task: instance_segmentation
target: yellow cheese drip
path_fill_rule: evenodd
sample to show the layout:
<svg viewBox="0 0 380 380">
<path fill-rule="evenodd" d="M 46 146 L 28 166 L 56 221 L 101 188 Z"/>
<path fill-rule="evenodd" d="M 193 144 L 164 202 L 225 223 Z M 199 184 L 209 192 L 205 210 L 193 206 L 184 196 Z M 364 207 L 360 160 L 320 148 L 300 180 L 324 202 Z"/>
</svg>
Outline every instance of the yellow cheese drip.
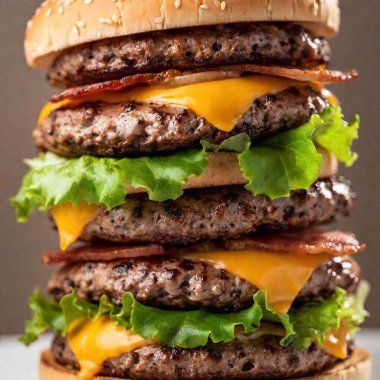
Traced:
<svg viewBox="0 0 380 380">
<path fill-rule="evenodd" d="M 280 313 L 287 313 L 292 303 L 315 269 L 322 263 L 331 259 L 330 254 L 304 255 L 280 252 L 274 252 L 254 250 L 246 250 L 242 251 L 215 251 L 190 254 L 185 256 L 213 262 L 230 272 L 246 280 L 254 285 L 259 289 L 266 291 L 269 303 Z"/>
<path fill-rule="evenodd" d="M 44 107 L 42 109 L 39 116 L 38 123 L 39 124 L 41 124 L 45 118 L 51 114 L 54 111 L 58 109 L 63 108 L 67 106 L 72 107 L 76 105 L 81 104 L 77 101 L 67 99 L 62 101 L 54 103 L 50 102 L 46 103 Z"/>
<path fill-rule="evenodd" d="M 116 103 L 134 100 L 145 102 L 152 102 L 182 106 L 190 109 L 200 116 L 204 117 L 217 128 L 227 132 L 232 130 L 239 119 L 247 110 L 255 99 L 270 93 L 275 93 L 294 85 L 299 85 L 299 83 L 288 79 L 266 76 L 253 75 L 244 77 L 196 83 L 182 86 L 167 88 L 152 86 L 141 86 L 116 93 L 107 93 L 95 95 L 90 95 L 81 99 L 80 102 L 90 101 L 101 101 L 109 103 Z M 79 104 L 78 100 L 74 101 L 66 100 L 59 103 L 48 103 L 41 112 L 39 123 L 53 111 L 58 108 L 68 106 L 74 106 Z"/>
<path fill-rule="evenodd" d="M 93 378 L 100 370 L 102 365 L 107 359 L 117 357 L 124 353 L 129 352 L 139 347 L 149 344 L 149 342 L 133 332 L 117 327 L 115 323 L 108 318 L 103 316 L 94 321 L 86 319 L 81 319 L 75 322 L 70 326 L 68 336 L 68 341 L 71 348 L 77 359 L 80 366 L 80 371 L 78 375 L 78 380 L 88 380 Z"/>
<path fill-rule="evenodd" d="M 61 249 L 64 250 L 77 240 L 80 236 L 85 226 L 95 218 L 98 211 L 98 207 L 94 205 L 90 205 L 84 202 L 82 202 L 75 206 L 69 202 L 52 208 L 51 212 L 53 219 L 54 219 L 58 229 Z"/>
<path fill-rule="evenodd" d="M 329 354 L 334 356 L 340 359 L 345 359 L 347 356 L 347 345 L 348 327 L 345 321 L 342 320 L 338 329 L 331 330 L 325 334 L 325 340 L 320 346 L 323 350 Z"/>
</svg>

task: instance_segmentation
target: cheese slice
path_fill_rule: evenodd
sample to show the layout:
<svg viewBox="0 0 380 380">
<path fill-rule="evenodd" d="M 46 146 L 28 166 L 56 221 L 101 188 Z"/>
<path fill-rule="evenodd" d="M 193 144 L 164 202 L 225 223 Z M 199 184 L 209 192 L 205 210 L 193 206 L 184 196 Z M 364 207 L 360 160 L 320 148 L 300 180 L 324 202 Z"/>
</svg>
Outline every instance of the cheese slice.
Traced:
<svg viewBox="0 0 380 380">
<path fill-rule="evenodd" d="M 240 118 L 248 109 L 254 100 L 264 95 L 278 92 L 292 86 L 299 86 L 301 82 L 270 76 L 253 75 L 243 77 L 196 83 L 170 88 L 154 86 L 140 86 L 120 92 L 91 95 L 82 98 L 80 102 L 89 102 L 102 101 L 108 103 L 117 103 L 132 100 L 168 104 L 185 107 L 204 117 L 217 128 L 223 131 L 228 132 L 232 130 Z M 49 103 L 44 107 L 40 114 L 39 123 L 53 111 L 59 108 L 69 106 L 75 106 L 79 104 L 78 100 L 64 100 L 63 102 Z"/>
<path fill-rule="evenodd" d="M 70 326 L 68 334 L 68 342 L 80 365 L 80 371 L 78 375 L 78 380 L 90 380 L 99 372 L 103 363 L 108 359 L 117 357 L 122 354 L 151 343 L 129 330 L 127 330 L 117 327 L 115 323 L 106 317 L 103 316 L 94 321 L 83 319 L 76 321 Z"/>
<path fill-rule="evenodd" d="M 326 333 L 324 341 L 320 346 L 323 350 L 329 354 L 334 356 L 340 359 L 347 359 L 347 343 L 349 331 L 347 324 L 344 320 L 342 320 L 338 329 L 334 329 Z"/>
<path fill-rule="evenodd" d="M 240 277 L 255 285 L 258 289 L 266 291 L 268 298 L 268 302 L 280 313 L 286 314 L 295 298 L 308 280 L 316 268 L 322 263 L 331 259 L 329 254 L 306 255 L 280 252 L 274 252 L 255 250 L 231 251 L 222 250 L 224 251 L 215 251 L 186 254 L 185 256 L 189 258 L 197 258 L 201 260 L 209 261 Z"/>
<path fill-rule="evenodd" d="M 95 219 L 99 209 L 97 205 L 90 205 L 84 202 L 82 202 L 75 206 L 70 202 L 63 204 L 55 207 L 51 209 L 51 214 L 57 226 L 60 240 L 60 246 L 62 250 L 64 250 L 77 240 L 80 236 L 85 226 L 90 222 Z"/>
</svg>

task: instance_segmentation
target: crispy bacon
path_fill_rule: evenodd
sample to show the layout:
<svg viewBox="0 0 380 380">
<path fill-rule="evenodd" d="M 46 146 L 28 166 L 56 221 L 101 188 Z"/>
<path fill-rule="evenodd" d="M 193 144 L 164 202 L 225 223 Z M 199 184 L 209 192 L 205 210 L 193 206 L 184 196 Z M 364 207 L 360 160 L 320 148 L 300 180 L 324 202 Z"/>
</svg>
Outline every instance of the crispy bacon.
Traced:
<svg viewBox="0 0 380 380">
<path fill-rule="evenodd" d="M 123 245 L 101 244 L 95 245 L 83 245 L 63 251 L 59 250 L 54 250 L 47 252 L 41 257 L 44 264 L 50 265 L 73 262 L 84 261 L 111 261 L 117 259 L 127 259 L 131 258 L 156 256 L 164 254 L 164 247 L 158 244 L 140 245 Z"/>
<path fill-rule="evenodd" d="M 365 249 L 365 245 L 359 243 L 354 234 L 342 231 L 321 231 L 313 229 L 305 229 L 299 230 L 288 231 L 259 235 L 253 235 L 249 237 L 242 238 L 235 240 L 229 240 L 225 242 L 226 248 L 233 250 L 239 250 L 252 248 L 256 249 L 272 251 L 290 252 L 300 254 L 316 254 L 327 253 L 336 256 L 342 256 L 357 253 Z"/>
<path fill-rule="evenodd" d="M 158 73 L 152 73 L 138 74 L 125 77 L 119 80 L 112 80 L 68 89 L 59 94 L 51 96 L 50 101 L 54 103 L 67 99 L 78 100 L 83 97 L 103 93 L 109 93 L 121 91 L 133 86 L 145 84 L 150 85 L 156 84 L 167 85 L 171 83 L 176 84 L 176 78 L 182 78 L 182 83 L 184 77 L 202 73 L 209 73 L 211 80 L 215 80 L 216 73 L 220 73 L 220 76 L 225 78 L 236 75 L 236 71 L 242 74 L 249 73 L 277 76 L 304 82 L 313 81 L 323 83 L 334 83 L 350 81 L 357 79 L 358 75 L 357 71 L 353 70 L 348 72 L 334 71 L 322 69 L 317 70 L 305 69 L 307 70 L 280 67 L 276 66 L 265 66 L 246 64 L 248 65 L 240 65 L 226 66 L 215 68 L 208 70 L 196 70 L 189 72 L 183 72 L 176 70 L 170 70 Z"/>
<path fill-rule="evenodd" d="M 304 230 L 298 230 L 282 232 L 276 232 L 260 235 L 256 235 L 235 239 L 228 239 L 223 242 L 211 241 L 206 241 L 186 246 L 164 245 L 157 244 L 141 245 L 121 245 L 111 244 L 81 245 L 64 251 L 58 250 L 53 250 L 44 254 L 42 258 L 43 262 L 48 265 L 82 261 L 110 261 L 118 259 L 127 259 L 141 257 L 149 257 L 163 255 L 173 255 L 186 253 L 225 249 L 233 251 L 240 250 L 255 249 L 288 253 L 307 254 L 317 254 L 326 253 L 336 256 L 342 256 L 350 254 L 354 254 L 364 249 L 365 245 L 359 243 L 355 236 L 351 233 L 340 231 L 331 231 L 325 232 L 312 229 L 306 229 Z"/>
<path fill-rule="evenodd" d="M 103 82 L 70 88 L 56 95 L 50 96 L 50 101 L 53 103 L 59 102 L 66 99 L 76 100 L 86 96 L 99 94 L 102 93 L 111 93 L 120 91 L 136 85 L 149 84 L 156 84 L 158 83 L 163 84 L 177 76 L 184 75 L 180 71 L 174 70 L 170 70 L 159 73 L 152 73 L 138 74 L 125 77 L 119 80 L 111 80 Z"/>
</svg>

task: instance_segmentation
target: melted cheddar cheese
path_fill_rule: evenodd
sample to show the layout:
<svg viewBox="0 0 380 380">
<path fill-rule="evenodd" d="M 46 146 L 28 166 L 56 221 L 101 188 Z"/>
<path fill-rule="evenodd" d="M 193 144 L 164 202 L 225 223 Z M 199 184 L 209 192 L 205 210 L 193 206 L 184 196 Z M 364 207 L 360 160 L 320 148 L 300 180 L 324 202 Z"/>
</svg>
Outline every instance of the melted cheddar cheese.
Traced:
<svg viewBox="0 0 380 380">
<path fill-rule="evenodd" d="M 117 327 L 115 323 L 108 318 L 103 316 L 94 321 L 83 319 L 76 321 L 70 326 L 68 336 L 68 341 L 71 348 L 77 359 L 80 366 L 80 371 L 78 375 L 78 380 L 90 380 L 99 372 L 104 361 L 108 359 L 117 357 L 123 354 L 150 343 L 138 335 L 130 331 Z"/>
<path fill-rule="evenodd" d="M 280 252 L 274 252 L 255 250 L 233 251 L 216 251 L 188 254 L 184 255 L 189 258 L 197 258 L 202 260 L 209 261 L 246 280 L 257 287 L 258 289 L 266 291 L 268 298 L 268 302 L 279 312 L 284 314 L 287 313 L 292 303 L 311 275 L 318 266 L 332 257 L 328 254 L 306 255 Z"/>
<path fill-rule="evenodd" d="M 59 234 L 61 250 L 64 250 L 77 240 L 80 236 L 85 226 L 90 222 L 95 219 L 99 209 L 98 206 L 92 205 L 82 202 L 75 206 L 69 202 L 52 208 L 51 214 L 56 224 Z"/>
<path fill-rule="evenodd" d="M 292 86 L 299 85 L 299 82 L 277 77 L 252 75 L 244 77 L 203 82 L 174 87 L 140 86 L 115 93 L 107 93 L 87 96 L 82 98 L 80 102 L 102 101 L 108 103 L 118 103 L 133 100 L 144 102 L 151 102 L 175 105 L 185 107 L 190 109 L 198 115 L 203 117 L 217 128 L 223 131 L 228 132 L 232 130 L 240 118 L 248 109 L 254 100 L 266 94 L 278 92 Z M 53 103 L 48 103 L 43 109 L 40 114 L 39 123 L 52 112 L 56 109 L 69 106 L 75 106 L 79 104 L 78 100 L 64 100 L 63 102 Z"/>
<path fill-rule="evenodd" d="M 325 334 L 324 341 L 320 346 L 323 350 L 329 354 L 334 356 L 340 359 L 347 359 L 347 339 L 349 330 L 346 321 L 342 320 L 338 329 L 331 330 Z"/>
</svg>

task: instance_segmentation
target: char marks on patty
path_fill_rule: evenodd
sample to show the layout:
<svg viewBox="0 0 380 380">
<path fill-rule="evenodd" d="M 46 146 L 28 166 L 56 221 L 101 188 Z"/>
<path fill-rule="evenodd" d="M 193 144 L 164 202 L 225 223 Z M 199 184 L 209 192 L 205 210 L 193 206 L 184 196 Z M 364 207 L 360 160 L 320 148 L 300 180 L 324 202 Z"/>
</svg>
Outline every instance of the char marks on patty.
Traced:
<svg viewBox="0 0 380 380">
<path fill-rule="evenodd" d="M 189 255 L 188 258 L 179 257 L 141 258 L 118 260 L 110 262 L 82 262 L 65 265 L 54 273 L 49 282 L 48 288 L 51 295 L 57 300 L 74 290 L 80 298 L 92 302 L 99 302 L 101 295 L 107 295 L 114 304 L 120 305 L 122 297 L 126 292 L 131 292 L 138 301 L 151 306 L 178 309 L 197 309 L 201 308 L 214 310 L 233 311 L 243 309 L 252 305 L 253 296 L 258 290 L 255 286 L 242 278 L 229 272 L 210 262 L 197 260 Z M 350 293 L 355 291 L 360 277 L 360 268 L 351 257 L 336 257 L 318 266 L 295 300 L 296 304 L 311 300 L 322 300 L 333 295 L 338 286 Z M 233 251 L 227 254 L 235 255 Z"/>
<path fill-rule="evenodd" d="M 144 346 L 115 358 L 109 359 L 104 363 L 100 374 L 106 376 L 113 376 L 119 378 L 176 380 L 185 379 L 191 380 L 250 379 L 278 379 L 291 378 L 311 375 L 335 364 L 338 360 L 313 344 L 308 349 L 297 349 L 290 347 L 282 348 L 278 343 L 278 338 L 271 336 L 265 336 L 258 339 L 252 339 L 239 335 L 236 340 L 226 344 L 221 343 L 215 344 L 210 343 L 205 347 L 193 349 L 170 348 L 165 346 L 153 345 Z M 58 363 L 72 369 L 78 370 L 79 366 L 65 338 L 57 336 L 52 344 L 52 352 L 55 359 Z"/>
<path fill-rule="evenodd" d="M 289 197 L 272 200 L 264 196 L 254 196 L 242 187 L 234 186 L 186 190 L 182 196 L 176 200 L 160 202 L 150 201 L 145 194 L 132 194 L 127 197 L 125 205 L 109 210 L 101 206 L 95 219 L 86 226 L 81 236 L 84 241 L 104 240 L 123 243 L 155 243 L 186 244 L 204 239 L 231 238 L 262 230 L 283 229 L 303 227 L 315 224 L 325 223 L 349 214 L 353 206 L 355 196 L 348 182 L 341 178 L 332 178 L 317 181 L 307 190 L 292 191 Z"/>
<path fill-rule="evenodd" d="M 71 48 L 63 52 L 56 60 L 48 75 L 51 84 L 69 87 L 119 78 L 136 73 L 174 69 L 186 70 L 196 68 L 248 63 L 306 68 L 328 63 L 330 58 L 330 48 L 326 40 L 314 37 L 300 26 L 289 23 L 246 23 L 238 24 L 220 25 L 161 31 L 102 40 Z"/>
<path fill-rule="evenodd" d="M 241 117 L 232 132 L 223 132 L 217 129 L 203 117 L 186 108 L 171 105 L 131 102 L 112 104 L 100 102 L 92 103 L 85 103 L 73 108 L 63 108 L 54 111 L 44 119 L 34 132 L 37 147 L 42 150 L 48 150 L 63 156 L 74 157 L 85 155 L 116 157 L 131 155 L 168 152 L 186 149 L 198 146 L 201 139 L 205 139 L 213 143 L 219 143 L 226 139 L 239 133 L 246 132 L 250 137 L 252 141 L 269 136 L 277 132 L 297 127 L 308 121 L 311 115 L 322 112 L 328 104 L 320 92 L 309 86 L 302 87 L 292 87 L 274 94 L 266 95 L 254 100 L 251 106 Z"/>
</svg>

